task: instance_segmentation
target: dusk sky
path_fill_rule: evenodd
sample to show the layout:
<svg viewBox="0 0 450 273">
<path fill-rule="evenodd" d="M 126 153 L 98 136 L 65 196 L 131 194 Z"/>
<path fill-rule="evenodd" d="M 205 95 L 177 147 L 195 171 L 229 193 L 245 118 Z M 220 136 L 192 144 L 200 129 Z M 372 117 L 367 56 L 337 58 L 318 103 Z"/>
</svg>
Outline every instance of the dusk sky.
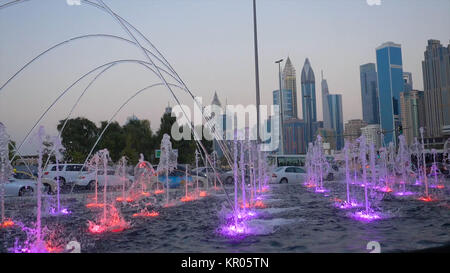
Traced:
<svg viewBox="0 0 450 273">
<path fill-rule="evenodd" d="M 278 67 L 273 61 L 289 56 L 297 72 L 297 88 L 300 95 L 300 75 L 305 58 L 309 58 L 316 77 L 318 119 L 322 119 L 320 88 L 320 71 L 323 70 L 331 93 L 343 94 L 344 121 L 362 117 L 359 72 L 360 64 L 375 62 L 375 48 L 388 40 L 402 45 L 403 69 L 413 75 L 414 89 L 423 90 L 421 62 L 428 39 L 438 39 L 447 47 L 450 37 L 450 0 L 382 0 L 381 5 L 369 6 L 366 0 L 257 0 L 261 97 L 263 104 L 272 104 L 272 91 L 278 88 Z M 252 0 L 104 0 L 110 8 L 138 28 L 164 55 L 191 90 L 209 104 L 216 90 L 223 104 L 255 104 Z M 121 59 L 146 59 L 135 46 L 109 39 L 93 38 L 77 41 L 54 50 L 29 67 L 0 92 L 0 122 L 4 123 L 13 140 L 19 143 L 45 109 L 72 83 L 90 70 L 105 63 Z M 64 0 L 33 0 L 0 11 L 0 85 L 31 59 L 54 44 L 79 35 L 100 33 L 116 35 L 129 38 L 121 27 L 107 14 L 89 5 L 71 6 Z M 97 122 L 109 119 L 119 106 L 139 89 L 159 81 L 150 73 L 137 64 L 120 64 L 108 71 L 89 89 L 72 116 L 83 116 Z M 164 87 L 157 87 L 137 97 L 116 117 L 122 125 L 132 113 L 142 119 L 150 119 L 153 131 L 158 130 L 160 118 L 168 102 L 176 104 Z M 94 74 L 79 83 L 49 112 L 42 123 L 49 134 L 56 135 L 57 120 L 64 119 L 82 91 L 95 75 Z M 20 152 L 26 154 L 35 153 L 34 145 L 27 143 Z M 182 103 L 192 107 L 192 101 L 178 90 Z M 297 101 L 301 118 L 301 101 Z M 0 0 L 0 5 L 10 1 Z"/>
</svg>

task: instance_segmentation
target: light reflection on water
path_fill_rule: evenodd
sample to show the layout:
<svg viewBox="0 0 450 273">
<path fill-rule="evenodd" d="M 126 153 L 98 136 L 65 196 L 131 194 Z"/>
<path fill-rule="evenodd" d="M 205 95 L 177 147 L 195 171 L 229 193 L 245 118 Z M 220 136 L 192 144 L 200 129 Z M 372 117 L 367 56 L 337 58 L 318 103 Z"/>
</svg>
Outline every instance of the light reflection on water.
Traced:
<svg viewBox="0 0 450 273">
<path fill-rule="evenodd" d="M 262 235 L 250 236 L 239 240 L 225 237 L 215 232 L 221 223 L 217 213 L 225 202 L 224 195 L 213 196 L 168 208 L 156 208 L 160 214 L 158 218 L 132 218 L 137 209 L 130 206 L 124 206 L 120 208 L 126 220 L 132 222 L 132 227 L 120 233 L 96 235 L 92 235 L 87 232 L 87 221 L 95 218 L 95 212 L 84 206 L 84 197 L 71 198 L 67 205 L 72 212 L 71 216 L 58 218 L 52 217 L 44 218 L 42 222 L 50 228 L 56 224 L 61 228 L 62 240 L 77 239 L 81 244 L 81 252 L 369 252 L 366 248 L 368 242 L 375 241 L 381 243 L 381 252 L 394 251 L 404 251 L 439 246 L 450 242 L 450 217 L 449 194 L 447 190 L 441 191 L 441 201 L 434 203 L 419 202 L 413 198 L 396 197 L 388 193 L 380 204 L 380 208 L 383 213 L 388 214 L 390 218 L 368 223 L 359 222 L 347 216 L 348 211 L 333 207 L 333 199 L 345 197 L 344 183 L 330 182 L 326 186 L 330 190 L 330 196 L 326 197 L 300 185 L 285 184 L 271 186 L 271 192 L 263 199 L 268 208 L 260 210 L 259 218 L 251 220 L 251 224 L 263 230 Z M 13 206 L 20 214 L 13 215 L 24 223 L 34 221 L 33 206 L 28 205 L 31 200 Z M 18 230 L 0 231 L 0 237 L 3 242 L 0 246 L 0 252 L 6 252 L 6 248 L 13 245 L 15 237 L 21 236 Z M 179 191 L 176 196 L 181 197 L 184 191 Z M 418 187 L 412 187 L 412 191 Z"/>
</svg>

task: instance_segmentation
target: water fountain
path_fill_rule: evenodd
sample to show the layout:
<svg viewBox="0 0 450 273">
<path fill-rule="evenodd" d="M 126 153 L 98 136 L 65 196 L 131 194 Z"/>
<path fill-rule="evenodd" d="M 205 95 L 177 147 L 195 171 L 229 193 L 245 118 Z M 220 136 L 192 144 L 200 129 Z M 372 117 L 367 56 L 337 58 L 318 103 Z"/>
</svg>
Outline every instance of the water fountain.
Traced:
<svg viewBox="0 0 450 273">
<path fill-rule="evenodd" d="M 42 160 L 44 151 L 45 131 L 44 127 L 40 126 L 34 137 L 37 143 L 38 147 L 38 173 L 36 189 L 36 199 L 37 203 L 36 214 L 36 221 L 32 228 L 27 227 L 23 224 L 18 222 L 15 224 L 18 225 L 22 231 L 26 233 L 26 239 L 23 244 L 19 244 L 19 240 L 17 237 L 14 246 L 10 251 L 20 253 L 44 253 L 49 252 L 46 247 L 46 243 L 44 239 L 44 233 L 48 233 L 48 229 L 42 226 L 42 182 Z"/>
<path fill-rule="evenodd" d="M 101 169 L 103 176 L 103 204 L 100 206 L 103 208 L 103 212 L 98 223 L 92 221 L 88 221 L 88 229 L 90 233 L 97 234 L 107 232 L 119 232 L 130 227 L 130 224 L 124 220 L 120 213 L 115 206 L 114 203 L 108 204 L 108 194 L 107 190 L 108 184 L 108 167 L 111 160 L 108 149 L 104 149 L 97 152 L 99 158 Z"/>
<path fill-rule="evenodd" d="M 0 228 L 12 227 L 15 223 L 10 219 L 5 217 L 5 207 L 4 203 L 5 193 L 5 186 L 13 169 L 9 161 L 9 144 L 10 140 L 9 136 L 6 131 L 6 127 L 0 121 L 0 184 L 1 190 L 0 188 L 1 208 L 1 217 Z"/>
<path fill-rule="evenodd" d="M 401 173 L 400 185 L 400 189 L 394 195 L 400 196 L 404 196 L 413 195 L 412 192 L 406 190 L 406 185 L 409 184 L 409 176 L 411 172 L 411 154 L 407 145 L 404 135 L 400 135 L 398 139 L 399 139 L 399 149 L 397 154 L 396 163 L 396 173 Z"/>
<path fill-rule="evenodd" d="M 369 184 L 367 180 L 367 146 L 366 139 L 364 135 L 358 138 L 360 154 L 359 153 L 359 158 L 362 169 L 362 184 L 361 184 L 364 188 L 364 202 L 365 210 L 361 211 L 357 211 L 357 212 L 350 215 L 357 220 L 367 221 L 371 221 L 381 219 L 381 216 L 377 213 L 370 207 L 369 196 L 368 197 Z M 376 170 L 372 170 L 373 173 Z M 372 185 L 373 186 L 373 180 Z"/>
<path fill-rule="evenodd" d="M 419 130 L 421 135 L 422 149 L 422 153 L 421 157 L 423 161 L 423 166 L 422 164 L 423 170 L 423 180 L 425 187 L 425 191 L 424 196 L 422 196 L 418 199 L 425 202 L 430 202 L 435 201 L 431 196 L 429 193 L 429 189 L 427 173 L 426 168 L 426 153 L 424 141 L 424 129 L 422 126 Z"/>
<path fill-rule="evenodd" d="M 195 200 L 195 196 L 189 194 L 188 185 L 189 187 L 188 172 L 188 166 L 186 163 L 185 168 L 185 178 L 184 182 L 185 186 L 185 196 L 181 198 L 181 201 L 184 202 L 190 202 Z"/>
<path fill-rule="evenodd" d="M 60 183 L 59 168 L 60 170 L 59 164 L 63 159 L 63 153 L 65 150 L 64 146 L 62 145 L 62 141 L 60 136 L 58 135 L 53 138 L 52 143 L 52 150 L 54 154 L 55 158 L 56 167 L 56 171 L 57 193 L 57 201 L 56 208 L 52 208 L 50 214 L 53 215 L 67 215 L 71 213 L 67 208 L 62 208 L 61 206 L 60 193 L 60 187 L 61 189 Z M 52 154 L 47 155 L 50 157 L 51 155 Z"/>
<path fill-rule="evenodd" d="M 124 156 L 122 156 L 119 161 L 118 164 L 116 173 L 120 175 L 121 176 L 122 184 L 122 192 L 121 197 L 116 198 L 116 201 L 119 202 L 127 202 L 126 193 L 126 185 L 128 180 L 126 176 L 127 174 L 127 158 Z"/>
<path fill-rule="evenodd" d="M 166 191 L 166 202 L 165 206 L 167 207 L 171 205 L 169 197 L 169 192 L 170 188 L 169 183 L 169 173 L 177 167 L 177 157 L 176 153 L 172 149 L 172 144 L 170 140 L 170 136 L 168 134 L 164 134 L 161 143 L 161 154 L 159 163 L 157 167 L 157 173 L 165 173 Z"/>
<path fill-rule="evenodd" d="M 345 166 L 346 188 L 346 201 L 343 202 L 338 200 L 337 201 L 335 205 L 339 208 L 344 209 L 348 209 L 356 207 L 359 207 L 360 205 L 355 199 L 351 197 L 350 186 L 352 179 L 350 175 L 350 164 L 349 159 L 351 151 L 352 146 L 350 142 L 346 141 L 344 147 L 343 154 L 344 152 L 345 162 Z"/>
<path fill-rule="evenodd" d="M 99 203 L 98 200 L 98 175 L 101 159 L 100 154 L 101 153 L 97 152 L 91 158 L 88 163 L 87 167 L 88 171 L 92 172 L 93 171 L 95 175 L 95 191 L 93 199 L 93 202 L 89 202 L 86 206 L 86 207 L 91 208 L 98 208 L 103 206 L 103 204 Z"/>
<path fill-rule="evenodd" d="M 153 177 L 155 177 L 156 172 L 150 162 L 144 160 L 144 155 L 140 153 L 140 158 L 137 164 L 134 169 L 134 182 L 131 186 L 129 190 L 129 195 L 126 199 L 127 202 L 133 201 L 137 201 L 143 198 L 151 196 L 151 194 L 148 190 L 148 184 L 152 184 Z M 159 181 L 156 181 L 156 185 L 158 186 Z"/>
<path fill-rule="evenodd" d="M 430 183 L 429 187 L 435 189 L 444 189 L 445 187 L 440 181 L 439 177 L 440 173 L 436 158 L 437 154 L 437 153 L 436 149 L 432 149 L 433 161 L 430 172 L 430 175 L 433 176 L 433 181 L 434 182 Z"/>
</svg>

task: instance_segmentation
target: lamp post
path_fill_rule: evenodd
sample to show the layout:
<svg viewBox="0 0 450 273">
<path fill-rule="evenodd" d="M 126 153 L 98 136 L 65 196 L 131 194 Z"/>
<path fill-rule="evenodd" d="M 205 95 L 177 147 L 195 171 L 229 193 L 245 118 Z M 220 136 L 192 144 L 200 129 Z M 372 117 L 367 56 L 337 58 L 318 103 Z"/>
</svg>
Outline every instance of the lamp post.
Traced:
<svg viewBox="0 0 450 273">
<path fill-rule="evenodd" d="M 280 115 L 280 136 L 281 140 L 280 147 L 281 145 L 280 152 L 282 156 L 284 153 L 284 133 L 283 128 L 284 130 L 283 105 L 283 95 L 281 81 L 281 62 L 283 62 L 283 58 L 279 60 L 274 63 L 277 63 L 279 67 L 279 95 Z"/>
<path fill-rule="evenodd" d="M 257 26 L 256 5 L 256 0 L 253 0 L 253 9 L 254 31 L 254 40 L 255 62 L 255 69 L 256 91 L 256 99 L 257 121 L 257 141 L 259 144 L 261 140 L 260 137 L 260 97 L 259 78 L 259 74 L 258 53 L 258 49 L 257 30 Z"/>
</svg>

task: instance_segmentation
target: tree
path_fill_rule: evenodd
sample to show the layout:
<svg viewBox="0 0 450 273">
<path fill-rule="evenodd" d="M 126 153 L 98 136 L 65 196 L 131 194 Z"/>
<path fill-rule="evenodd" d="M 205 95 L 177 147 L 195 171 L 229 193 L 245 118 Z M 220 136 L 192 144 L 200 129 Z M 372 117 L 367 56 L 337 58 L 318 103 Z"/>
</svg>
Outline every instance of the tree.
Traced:
<svg viewBox="0 0 450 273">
<path fill-rule="evenodd" d="M 139 155 L 141 152 L 148 161 L 151 157 L 155 148 L 154 136 L 150 126 L 150 122 L 147 120 L 130 119 L 123 127 L 123 131 L 125 136 L 125 147 L 122 153 L 129 157 L 129 162 L 132 164 L 137 164 L 139 157 Z M 132 155 L 133 151 L 136 155 Z"/>
<path fill-rule="evenodd" d="M 61 135 L 63 145 L 66 149 L 65 160 L 76 163 L 83 163 L 97 139 L 98 135 L 98 129 L 96 125 L 91 121 L 85 118 L 79 117 L 75 119 L 69 119 L 64 130 Z M 60 120 L 57 128 L 60 132 L 65 121 L 65 120 Z"/>
<path fill-rule="evenodd" d="M 122 152 L 125 148 L 126 142 L 124 130 L 119 124 L 118 122 L 112 122 L 106 130 L 102 138 L 98 144 L 98 149 L 108 149 L 110 156 L 113 161 L 118 161 L 122 155 Z M 108 123 L 107 121 L 102 121 L 100 126 L 99 133 L 101 133 L 104 129 Z"/>
</svg>

